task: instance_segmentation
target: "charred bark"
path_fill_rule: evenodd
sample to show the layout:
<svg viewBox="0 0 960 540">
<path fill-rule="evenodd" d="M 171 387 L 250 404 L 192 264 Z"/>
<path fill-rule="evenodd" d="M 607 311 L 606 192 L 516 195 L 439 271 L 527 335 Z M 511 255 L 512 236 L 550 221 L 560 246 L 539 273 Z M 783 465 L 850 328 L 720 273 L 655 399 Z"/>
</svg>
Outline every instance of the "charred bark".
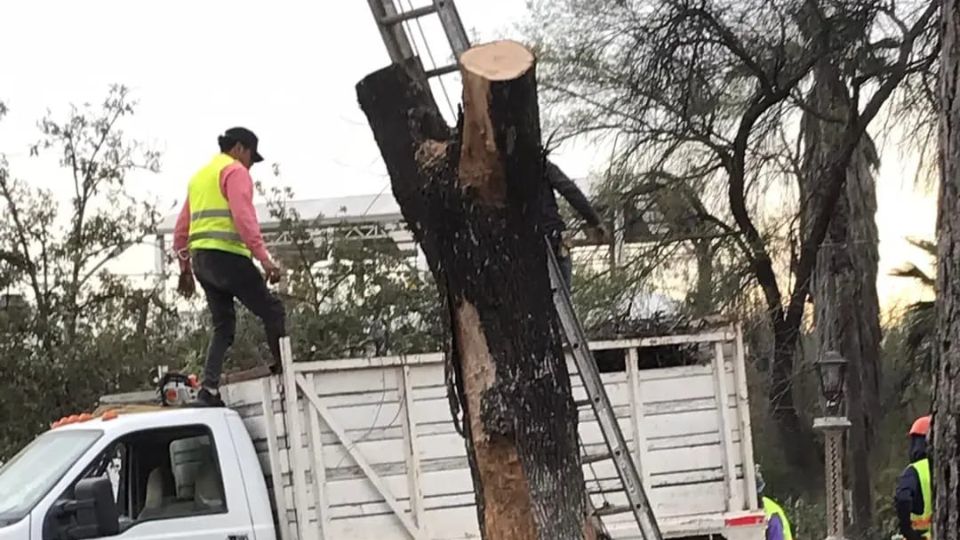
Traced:
<svg viewBox="0 0 960 540">
<path fill-rule="evenodd" d="M 422 247 L 449 312 L 452 340 L 450 354 L 457 404 L 464 412 L 463 423 L 477 500 L 478 516 L 483 538 L 540 539 L 581 538 L 593 531 L 585 530 L 585 494 L 577 442 L 577 420 L 548 278 L 544 238 L 540 228 L 541 199 L 549 189 L 545 182 L 533 55 L 515 42 L 499 42 L 471 49 L 461 57 L 464 86 L 464 109 L 458 134 L 449 133 L 420 77 L 409 66 L 394 65 L 369 75 L 357 85 L 358 98 L 380 148 L 402 214 Z"/>
<path fill-rule="evenodd" d="M 937 229 L 938 255 L 937 295 L 938 365 L 934 407 L 932 472 L 934 495 L 933 506 L 934 512 L 933 533 L 938 540 L 960 540 L 960 97 L 957 92 L 960 81 L 960 0 L 945 0 L 941 14 L 942 24 L 940 139 L 940 185 Z"/>
</svg>

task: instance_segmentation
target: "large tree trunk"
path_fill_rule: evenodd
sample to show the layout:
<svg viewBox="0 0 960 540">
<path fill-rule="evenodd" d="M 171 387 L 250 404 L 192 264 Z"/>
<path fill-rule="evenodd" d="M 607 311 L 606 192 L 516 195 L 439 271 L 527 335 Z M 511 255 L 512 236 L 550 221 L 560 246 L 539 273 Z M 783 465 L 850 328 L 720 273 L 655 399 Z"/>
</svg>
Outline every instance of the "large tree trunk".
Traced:
<svg viewBox="0 0 960 540">
<path fill-rule="evenodd" d="M 451 358 L 459 406 L 464 410 L 464 427 L 477 501 L 479 523 L 484 538 L 539 539 L 582 538 L 585 532 L 585 491 L 577 444 L 577 420 L 547 273 L 545 243 L 540 227 L 541 197 L 546 193 L 533 55 L 515 42 L 499 42 L 471 49 L 461 57 L 464 86 L 464 109 L 459 136 L 450 135 L 414 65 L 394 65 L 369 75 L 357 85 L 358 98 L 372 128 L 392 181 L 393 191 L 406 221 L 421 245 L 449 312 L 452 334 Z"/>
<path fill-rule="evenodd" d="M 879 162 L 872 142 L 866 135 L 851 160 L 843 193 L 838 202 L 816 262 L 810 290 L 815 308 L 815 326 L 818 356 L 830 350 L 839 351 L 849 363 L 846 395 L 847 413 L 852 425 L 848 439 L 849 484 L 853 492 L 852 532 L 861 536 L 871 524 L 872 510 L 869 452 L 879 407 L 878 365 L 880 345 L 879 302 L 876 287 L 878 268 L 878 235 L 875 221 L 876 199 L 874 172 Z M 842 142 L 845 126 L 842 122 L 823 118 L 846 119 L 849 114 L 850 102 L 847 89 L 837 68 L 827 61 L 814 68 L 815 83 L 808 102 L 818 115 L 806 114 L 803 121 L 803 135 L 805 147 L 803 178 L 801 182 L 801 203 L 805 209 L 805 227 L 822 206 L 824 172 L 830 163 L 831 155 Z"/>
<path fill-rule="evenodd" d="M 807 473 L 800 476 L 797 487 L 800 491 L 810 490 L 820 483 L 817 477 L 809 472 L 816 470 L 817 459 L 819 451 L 813 436 L 812 424 L 806 420 L 797 408 L 794 387 L 798 373 L 794 360 L 797 355 L 800 330 L 786 322 L 781 311 L 771 310 L 769 315 L 773 332 L 774 347 L 771 368 L 771 383 L 769 400 L 780 441 L 780 445 L 787 462 L 797 470 Z"/>
<path fill-rule="evenodd" d="M 934 515 L 933 532 L 937 540 L 960 540 L 960 446 L 960 334 L 960 96 L 957 91 L 960 80 L 960 0 L 945 0 L 942 10 L 941 106 L 940 146 L 941 144 L 939 207 L 937 229 L 938 253 L 938 270 L 937 285 L 938 367 L 933 424 L 933 451 Z"/>
</svg>

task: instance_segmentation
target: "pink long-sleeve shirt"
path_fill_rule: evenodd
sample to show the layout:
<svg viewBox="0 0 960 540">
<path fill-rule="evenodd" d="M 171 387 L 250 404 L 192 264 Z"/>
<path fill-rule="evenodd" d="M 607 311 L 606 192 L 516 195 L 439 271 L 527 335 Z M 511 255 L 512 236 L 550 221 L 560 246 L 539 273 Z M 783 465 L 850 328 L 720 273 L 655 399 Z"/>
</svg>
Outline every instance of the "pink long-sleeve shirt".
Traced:
<svg viewBox="0 0 960 540">
<path fill-rule="evenodd" d="M 247 169 L 239 162 L 235 162 L 221 170 L 219 182 L 221 192 L 227 200 L 235 227 L 242 240 L 251 251 L 253 256 L 259 261 L 264 262 L 270 260 L 262 235 L 253 203 L 253 181 Z M 190 213 L 189 196 L 184 202 L 175 226 L 173 248 L 178 255 L 188 248 Z M 189 266 L 189 259 L 180 258 L 181 269 Z"/>
</svg>

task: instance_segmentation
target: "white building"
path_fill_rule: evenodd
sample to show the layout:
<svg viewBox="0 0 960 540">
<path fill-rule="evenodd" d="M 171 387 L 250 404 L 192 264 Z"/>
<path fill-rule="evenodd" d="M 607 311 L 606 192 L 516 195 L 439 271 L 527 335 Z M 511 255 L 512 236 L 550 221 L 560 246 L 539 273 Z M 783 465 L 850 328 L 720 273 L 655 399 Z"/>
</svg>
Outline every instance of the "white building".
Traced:
<svg viewBox="0 0 960 540">
<path fill-rule="evenodd" d="M 309 235 L 319 241 L 334 232 L 352 238 L 379 241 L 390 239 L 401 252 L 412 258 L 416 267 L 423 271 L 428 270 L 425 258 L 405 224 L 398 204 L 391 193 L 386 190 L 379 194 L 286 201 L 285 210 L 298 216 L 302 223 L 308 224 Z M 618 264 L 624 260 L 625 249 L 643 245 L 656 239 L 657 218 L 648 211 L 637 211 L 637 203 L 625 205 L 615 213 L 614 222 L 609 224 L 613 238 L 610 245 L 591 243 L 583 232 L 577 232 L 572 239 L 575 248 L 574 255 L 578 261 L 600 267 Z M 266 204 L 258 204 L 256 210 L 266 242 L 272 253 L 281 253 L 291 245 L 279 220 L 272 216 Z M 171 214 L 162 223 L 157 233 L 156 272 L 165 274 L 174 226 L 177 216 Z M 648 298 L 638 299 L 643 311 L 660 311 L 670 308 L 671 300 L 664 294 L 651 294 Z M 590 198 L 594 183 L 582 178 L 576 182 Z"/>
</svg>

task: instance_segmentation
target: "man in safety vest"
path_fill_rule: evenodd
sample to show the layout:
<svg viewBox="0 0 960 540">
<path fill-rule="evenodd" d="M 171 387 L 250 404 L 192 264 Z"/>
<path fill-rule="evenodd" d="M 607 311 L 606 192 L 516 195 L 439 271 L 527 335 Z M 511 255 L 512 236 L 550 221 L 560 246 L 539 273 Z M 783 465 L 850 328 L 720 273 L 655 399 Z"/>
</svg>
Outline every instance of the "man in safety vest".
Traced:
<svg viewBox="0 0 960 540">
<path fill-rule="evenodd" d="M 765 483 L 761 474 L 757 471 L 756 476 L 757 492 L 761 500 L 766 516 L 767 521 L 766 534 L 766 540 L 793 540 L 793 533 L 791 525 L 782 507 L 772 499 L 763 495 Z"/>
<path fill-rule="evenodd" d="M 188 186 L 188 194 L 176 223 L 173 247 L 180 261 L 181 274 L 178 289 L 188 299 L 195 291 L 194 274 L 205 293 L 213 324 L 212 338 L 208 347 L 201 389 L 197 398 L 198 404 L 204 406 L 223 406 L 218 392 L 225 354 L 234 341 L 236 321 L 234 298 L 238 300 L 263 321 L 275 368 L 280 366 L 279 338 L 285 335 L 285 312 L 281 301 L 269 291 L 263 276 L 252 263 L 251 256 L 259 261 L 271 283 L 280 281 L 280 269 L 267 252 L 253 204 L 253 182 L 248 169 L 263 159 L 258 150 L 258 137 L 248 129 L 237 127 L 228 130 L 218 138 L 220 153 L 194 175 Z"/>
<path fill-rule="evenodd" d="M 914 422 L 908 434 L 910 438 L 910 464 L 901 474 L 898 479 L 894 500 L 900 533 L 906 540 L 930 539 L 931 524 L 933 515 L 930 466 L 927 449 L 927 437 L 930 428 L 931 416 L 927 415 L 919 418 Z"/>
</svg>

